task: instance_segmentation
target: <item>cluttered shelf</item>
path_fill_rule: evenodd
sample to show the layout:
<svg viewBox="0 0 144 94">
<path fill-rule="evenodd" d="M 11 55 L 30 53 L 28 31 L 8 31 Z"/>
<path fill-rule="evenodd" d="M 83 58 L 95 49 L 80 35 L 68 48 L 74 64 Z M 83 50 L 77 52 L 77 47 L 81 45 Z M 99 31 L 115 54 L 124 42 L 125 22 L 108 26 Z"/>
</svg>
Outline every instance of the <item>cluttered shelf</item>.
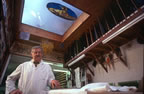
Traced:
<svg viewBox="0 0 144 94">
<path fill-rule="evenodd" d="M 99 57 L 99 56 L 114 50 L 124 44 L 140 36 L 141 36 L 140 32 L 142 32 L 143 31 L 139 29 L 143 27 L 142 24 L 144 21 L 144 12 L 143 14 L 144 7 L 142 7 L 140 8 L 134 12 L 129 16 L 127 17 L 118 24 L 111 29 L 91 44 L 86 48 L 80 52 L 68 61 L 65 63 L 65 67 L 75 67 L 79 66 L 80 63 L 76 63 L 82 61 L 83 63 L 83 61 L 87 62 L 91 60 L 92 58 Z"/>
</svg>

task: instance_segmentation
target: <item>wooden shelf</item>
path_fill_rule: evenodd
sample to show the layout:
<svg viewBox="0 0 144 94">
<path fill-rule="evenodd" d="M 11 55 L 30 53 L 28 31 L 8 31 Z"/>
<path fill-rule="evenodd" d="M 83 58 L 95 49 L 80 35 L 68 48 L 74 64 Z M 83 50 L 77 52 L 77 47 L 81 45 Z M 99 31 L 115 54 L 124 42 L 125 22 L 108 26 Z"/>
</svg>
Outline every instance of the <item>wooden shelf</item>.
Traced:
<svg viewBox="0 0 144 94">
<path fill-rule="evenodd" d="M 141 8 L 137 10 L 125 19 L 118 24 L 113 28 L 106 33 L 101 37 L 94 42 L 82 51 L 79 53 L 73 58 L 67 62 L 66 61 L 65 67 L 69 67 L 76 68 L 76 67 L 81 65 L 82 64 L 81 61 L 89 62 L 90 61 L 94 58 L 92 55 L 92 54 L 96 56 L 97 57 L 98 57 L 102 55 L 111 51 L 111 46 L 114 50 L 115 49 L 128 42 L 138 37 L 138 33 L 140 29 L 140 28 L 144 27 L 142 26 L 144 22 L 144 11 L 143 13 L 144 7 L 141 7 Z M 79 57 L 83 55 L 84 53 L 85 55 L 85 57 L 80 60 L 79 60 L 72 65 L 71 66 L 67 66 L 72 62 L 73 62 L 79 58 Z M 106 40 L 111 37 L 113 37 L 112 39 L 109 40 L 109 41 L 105 43 L 105 39 Z M 114 37 L 112 36 L 116 36 Z"/>
</svg>

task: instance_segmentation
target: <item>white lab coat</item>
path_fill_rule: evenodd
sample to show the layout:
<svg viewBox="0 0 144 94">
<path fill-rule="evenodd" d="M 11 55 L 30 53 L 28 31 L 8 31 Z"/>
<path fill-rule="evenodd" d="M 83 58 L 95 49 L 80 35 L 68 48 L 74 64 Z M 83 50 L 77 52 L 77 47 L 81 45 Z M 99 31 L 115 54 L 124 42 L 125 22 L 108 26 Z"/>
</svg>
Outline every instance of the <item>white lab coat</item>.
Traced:
<svg viewBox="0 0 144 94">
<path fill-rule="evenodd" d="M 15 82 L 18 78 L 19 79 L 18 86 L 18 87 L 23 93 L 24 94 L 47 94 L 48 92 L 48 86 L 47 88 L 48 84 L 50 87 L 51 80 L 54 80 L 55 78 L 50 66 L 48 65 L 50 64 L 48 64 L 42 60 L 41 60 L 40 64 L 38 64 L 36 68 L 34 64 L 33 65 L 33 60 L 27 62 L 25 62 L 19 65 L 14 72 L 13 72 L 7 77 L 6 84 L 6 94 L 10 94 L 8 93 L 17 88 L 15 86 Z"/>
</svg>

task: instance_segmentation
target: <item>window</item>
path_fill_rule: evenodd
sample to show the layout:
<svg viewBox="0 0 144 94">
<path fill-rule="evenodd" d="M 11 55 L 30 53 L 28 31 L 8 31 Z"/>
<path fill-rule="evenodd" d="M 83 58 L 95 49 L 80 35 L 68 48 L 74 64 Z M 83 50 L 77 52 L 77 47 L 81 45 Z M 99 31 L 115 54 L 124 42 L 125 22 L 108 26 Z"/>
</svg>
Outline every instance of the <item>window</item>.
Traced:
<svg viewBox="0 0 144 94">
<path fill-rule="evenodd" d="M 118 23 L 124 19 L 124 16 L 121 11 L 118 5 L 117 4 L 116 0 L 115 0 L 112 2 L 111 9 L 113 14 L 115 18 L 117 23 Z"/>
</svg>

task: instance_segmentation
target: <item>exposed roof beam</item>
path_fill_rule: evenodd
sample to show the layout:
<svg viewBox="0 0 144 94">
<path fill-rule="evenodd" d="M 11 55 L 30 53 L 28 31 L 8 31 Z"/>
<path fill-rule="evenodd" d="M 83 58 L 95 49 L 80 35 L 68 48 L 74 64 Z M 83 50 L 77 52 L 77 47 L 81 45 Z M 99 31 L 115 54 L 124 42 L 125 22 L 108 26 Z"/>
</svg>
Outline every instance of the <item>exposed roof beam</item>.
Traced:
<svg viewBox="0 0 144 94">
<path fill-rule="evenodd" d="M 72 25 L 65 33 L 62 39 L 62 43 L 63 42 L 77 29 L 85 20 L 86 22 L 86 19 L 90 16 L 86 13 L 82 13 L 80 16 Z"/>
<path fill-rule="evenodd" d="M 41 37 L 52 40 L 61 42 L 62 38 L 62 36 L 55 34 L 51 32 L 48 32 L 44 30 L 40 29 L 30 26 L 23 24 L 20 25 L 20 30 L 19 28 L 20 32 L 28 32 L 33 35 Z"/>
</svg>

